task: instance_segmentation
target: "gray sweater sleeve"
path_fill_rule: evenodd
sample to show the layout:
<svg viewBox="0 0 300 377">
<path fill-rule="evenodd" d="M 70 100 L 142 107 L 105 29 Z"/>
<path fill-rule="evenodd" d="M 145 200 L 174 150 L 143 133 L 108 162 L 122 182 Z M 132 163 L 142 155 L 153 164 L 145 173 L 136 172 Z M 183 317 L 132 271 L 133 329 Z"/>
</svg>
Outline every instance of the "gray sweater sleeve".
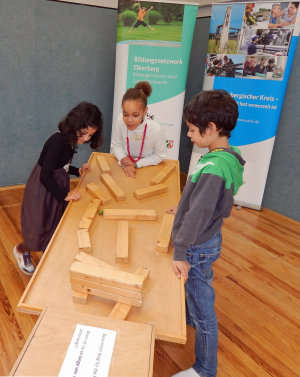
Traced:
<svg viewBox="0 0 300 377">
<path fill-rule="evenodd" d="M 224 193 L 224 181 L 221 177 L 211 174 L 202 174 L 196 184 L 189 181 L 184 191 L 177 210 L 173 228 L 173 243 L 175 248 L 174 255 L 174 260 L 186 260 L 185 254 L 191 245 L 196 245 L 205 242 L 204 235 L 208 233 L 208 228 L 214 228 L 214 219 L 220 219 L 215 215 L 218 211 L 217 204 L 220 198 Z"/>
</svg>

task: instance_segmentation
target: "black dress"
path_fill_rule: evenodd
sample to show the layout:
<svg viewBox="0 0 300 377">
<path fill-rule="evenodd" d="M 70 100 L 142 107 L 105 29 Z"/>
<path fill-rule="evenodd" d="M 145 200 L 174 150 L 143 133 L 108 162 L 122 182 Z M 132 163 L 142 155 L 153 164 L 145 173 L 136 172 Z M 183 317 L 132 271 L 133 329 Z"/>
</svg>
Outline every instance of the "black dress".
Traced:
<svg viewBox="0 0 300 377">
<path fill-rule="evenodd" d="M 55 132 L 46 142 L 44 146 L 39 159 L 32 171 L 29 177 L 25 188 L 22 206 L 21 217 L 21 223 L 23 238 L 27 247 L 34 251 L 44 251 L 48 244 L 60 220 L 68 203 L 64 199 L 69 192 L 70 186 L 69 174 L 79 175 L 79 169 L 69 165 L 76 150 L 64 142 L 61 132 Z"/>
</svg>

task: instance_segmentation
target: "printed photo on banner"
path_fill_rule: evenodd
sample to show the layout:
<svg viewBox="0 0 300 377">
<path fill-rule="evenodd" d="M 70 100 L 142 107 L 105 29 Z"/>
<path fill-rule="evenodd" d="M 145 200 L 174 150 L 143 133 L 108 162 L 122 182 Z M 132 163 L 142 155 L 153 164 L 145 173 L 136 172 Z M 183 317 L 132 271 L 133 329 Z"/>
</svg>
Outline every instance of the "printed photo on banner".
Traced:
<svg viewBox="0 0 300 377">
<path fill-rule="evenodd" d="M 147 44 L 152 44 L 156 41 L 165 43 L 169 42 L 172 47 L 176 45 L 180 46 L 184 11 L 184 5 L 180 4 L 160 3 L 144 1 L 119 0 L 117 36 L 117 43 L 125 42 L 129 43 L 142 41 Z"/>
<path fill-rule="evenodd" d="M 206 61 L 206 70 L 205 72 L 207 76 L 228 77 L 242 77 L 243 67 L 245 58 L 243 55 L 219 54 L 208 54 Z"/>
<path fill-rule="evenodd" d="M 298 12 L 299 2 L 283 2 L 279 3 L 265 2 L 255 2 L 239 4 L 221 5 L 215 8 L 212 17 L 210 28 L 208 47 L 208 53 L 205 72 L 206 76 L 238 77 L 255 79 L 274 80 L 283 80 L 285 68 L 293 33 L 293 30 Z"/>
</svg>

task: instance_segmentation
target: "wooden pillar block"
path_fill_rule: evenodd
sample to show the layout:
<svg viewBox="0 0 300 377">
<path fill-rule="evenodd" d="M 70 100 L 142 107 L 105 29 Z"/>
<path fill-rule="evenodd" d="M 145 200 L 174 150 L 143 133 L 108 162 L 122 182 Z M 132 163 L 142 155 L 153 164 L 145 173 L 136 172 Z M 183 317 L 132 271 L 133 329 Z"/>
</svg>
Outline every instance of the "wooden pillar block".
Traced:
<svg viewBox="0 0 300 377">
<path fill-rule="evenodd" d="M 128 221 L 119 221 L 118 224 L 117 233 L 116 252 L 116 256 L 115 261 L 119 263 L 128 263 L 128 240 L 129 236 Z"/>
<path fill-rule="evenodd" d="M 106 193 L 101 190 L 99 186 L 94 183 L 90 183 L 86 185 L 86 189 L 89 194 L 93 197 L 97 199 L 100 199 L 103 204 L 104 205 L 112 201 L 112 198 L 107 195 Z"/>
<path fill-rule="evenodd" d="M 111 170 L 105 157 L 103 156 L 96 156 L 96 160 L 100 170 L 102 174 L 105 173 L 111 173 Z"/>
<path fill-rule="evenodd" d="M 88 205 L 88 206 L 84 212 L 82 218 L 86 218 L 93 219 L 96 215 L 99 207 L 101 203 L 101 199 L 93 199 Z"/>
<path fill-rule="evenodd" d="M 85 229 L 89 231 L 90 228 L 92 224 L 93 220 L 94 219 L 88 218 L 83 217 L 83 219 L 82 217 L 78 226 L 79 229 Z"/>
<path fill-rule="evenodd" d="M 155 210 L 139 209 L 104 209 L 103 211 L 103 215 L 104 219 L 113 220 L 156 220 L 157 216 Z"/>
<path fill-rule="evenodd" d="M 81 251 L 89 252 L 93 251 L 91 249 L 91 246 L 89 234 L 87 229 L 79 229 L 77 230 L 78 246 Z"/>
<path fill-rule="evenodd" d="M 175 169 L 177 167 L 174 165 L 170 165 L 166 166 L 151 179 L 151 185 L 154 185 L 162 183 L 170 176 Z"/>
<path fill-rule="evenodd" d="M 73 293 L 72 298 L 74 303 L 85 304 L 87 303 L 88 297 L 88 293 L 84 292 L 81 292 L 73 290 Z"/>
<path fill-rule="evenodd" d="M 114 180 L 109 174 L 102 174 L 100 177 L 102 181 L 107 188 L 111 193 L 114 198 L 118 201 L 125 200 L 125 195 L 124 193 Z"/>
<path fill-rule="evenodd" d="M 159 184 L 150 186 L 140 189 L 134 190 L 134 197 L 137 199 L 142 199 L 150 197 L 156 195 L 158 195 L 167 191 L 167 186 L 163 184 Z"/>
<path fill-rule="evenodd" d="M 173 214 L 169 214 L 165 213 L 163 217 L 158 237 L 156 247 L 156 251 L 161 252 L 168 252 L 169 245 L 171 237 L 172 229 L 173 224 L 175 216 Z"/>
</svg>

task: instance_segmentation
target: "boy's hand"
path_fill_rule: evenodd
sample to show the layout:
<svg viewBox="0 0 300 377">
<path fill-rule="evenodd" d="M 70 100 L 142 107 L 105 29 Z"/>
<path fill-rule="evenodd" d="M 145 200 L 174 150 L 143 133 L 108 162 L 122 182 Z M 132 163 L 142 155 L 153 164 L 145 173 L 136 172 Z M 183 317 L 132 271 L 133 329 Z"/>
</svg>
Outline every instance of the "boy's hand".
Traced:
<svg viewBox="0 0 300 377">
<path fill-rule="evenodd" d="M 166 211 L 167 213 L 171 214 L 176 215 L 177 210 L 177 206 L 173 206 L 175 207 L 172 207 Z"/>
<path fill-rule="evenodd" d="M 135 178 L 135 174 L 136 170 L 134 166 L 124 166 L 123 168 L 126 175 L 131 178 Z"/>
<path fill-rule="evenodd" d="M 83 171 L 90 170 L 90 165 L 89 163 L 86 163 L 82 164 L 81 168 L 79 168 L 79 174 L 80 176 L 85 172 Z"/>
<path fill-rule="evenodd" d="M 185 283 L 187 281 L 188 277 L 189 270 L 191 266 L 190 265 L 187 261 L 179 261 L 173 260 L 173 269 L 179 280 L 182 274 Z"/>
<path fill-rule="evenodd" d="M 68 201 L 72 200 L 76 201 L 80 199 L 80 192 L 76 190 L 73 190 L 69 192 L 67 196 L 66 196 L 64 200 L 68 202 Z"/>
</svg>

